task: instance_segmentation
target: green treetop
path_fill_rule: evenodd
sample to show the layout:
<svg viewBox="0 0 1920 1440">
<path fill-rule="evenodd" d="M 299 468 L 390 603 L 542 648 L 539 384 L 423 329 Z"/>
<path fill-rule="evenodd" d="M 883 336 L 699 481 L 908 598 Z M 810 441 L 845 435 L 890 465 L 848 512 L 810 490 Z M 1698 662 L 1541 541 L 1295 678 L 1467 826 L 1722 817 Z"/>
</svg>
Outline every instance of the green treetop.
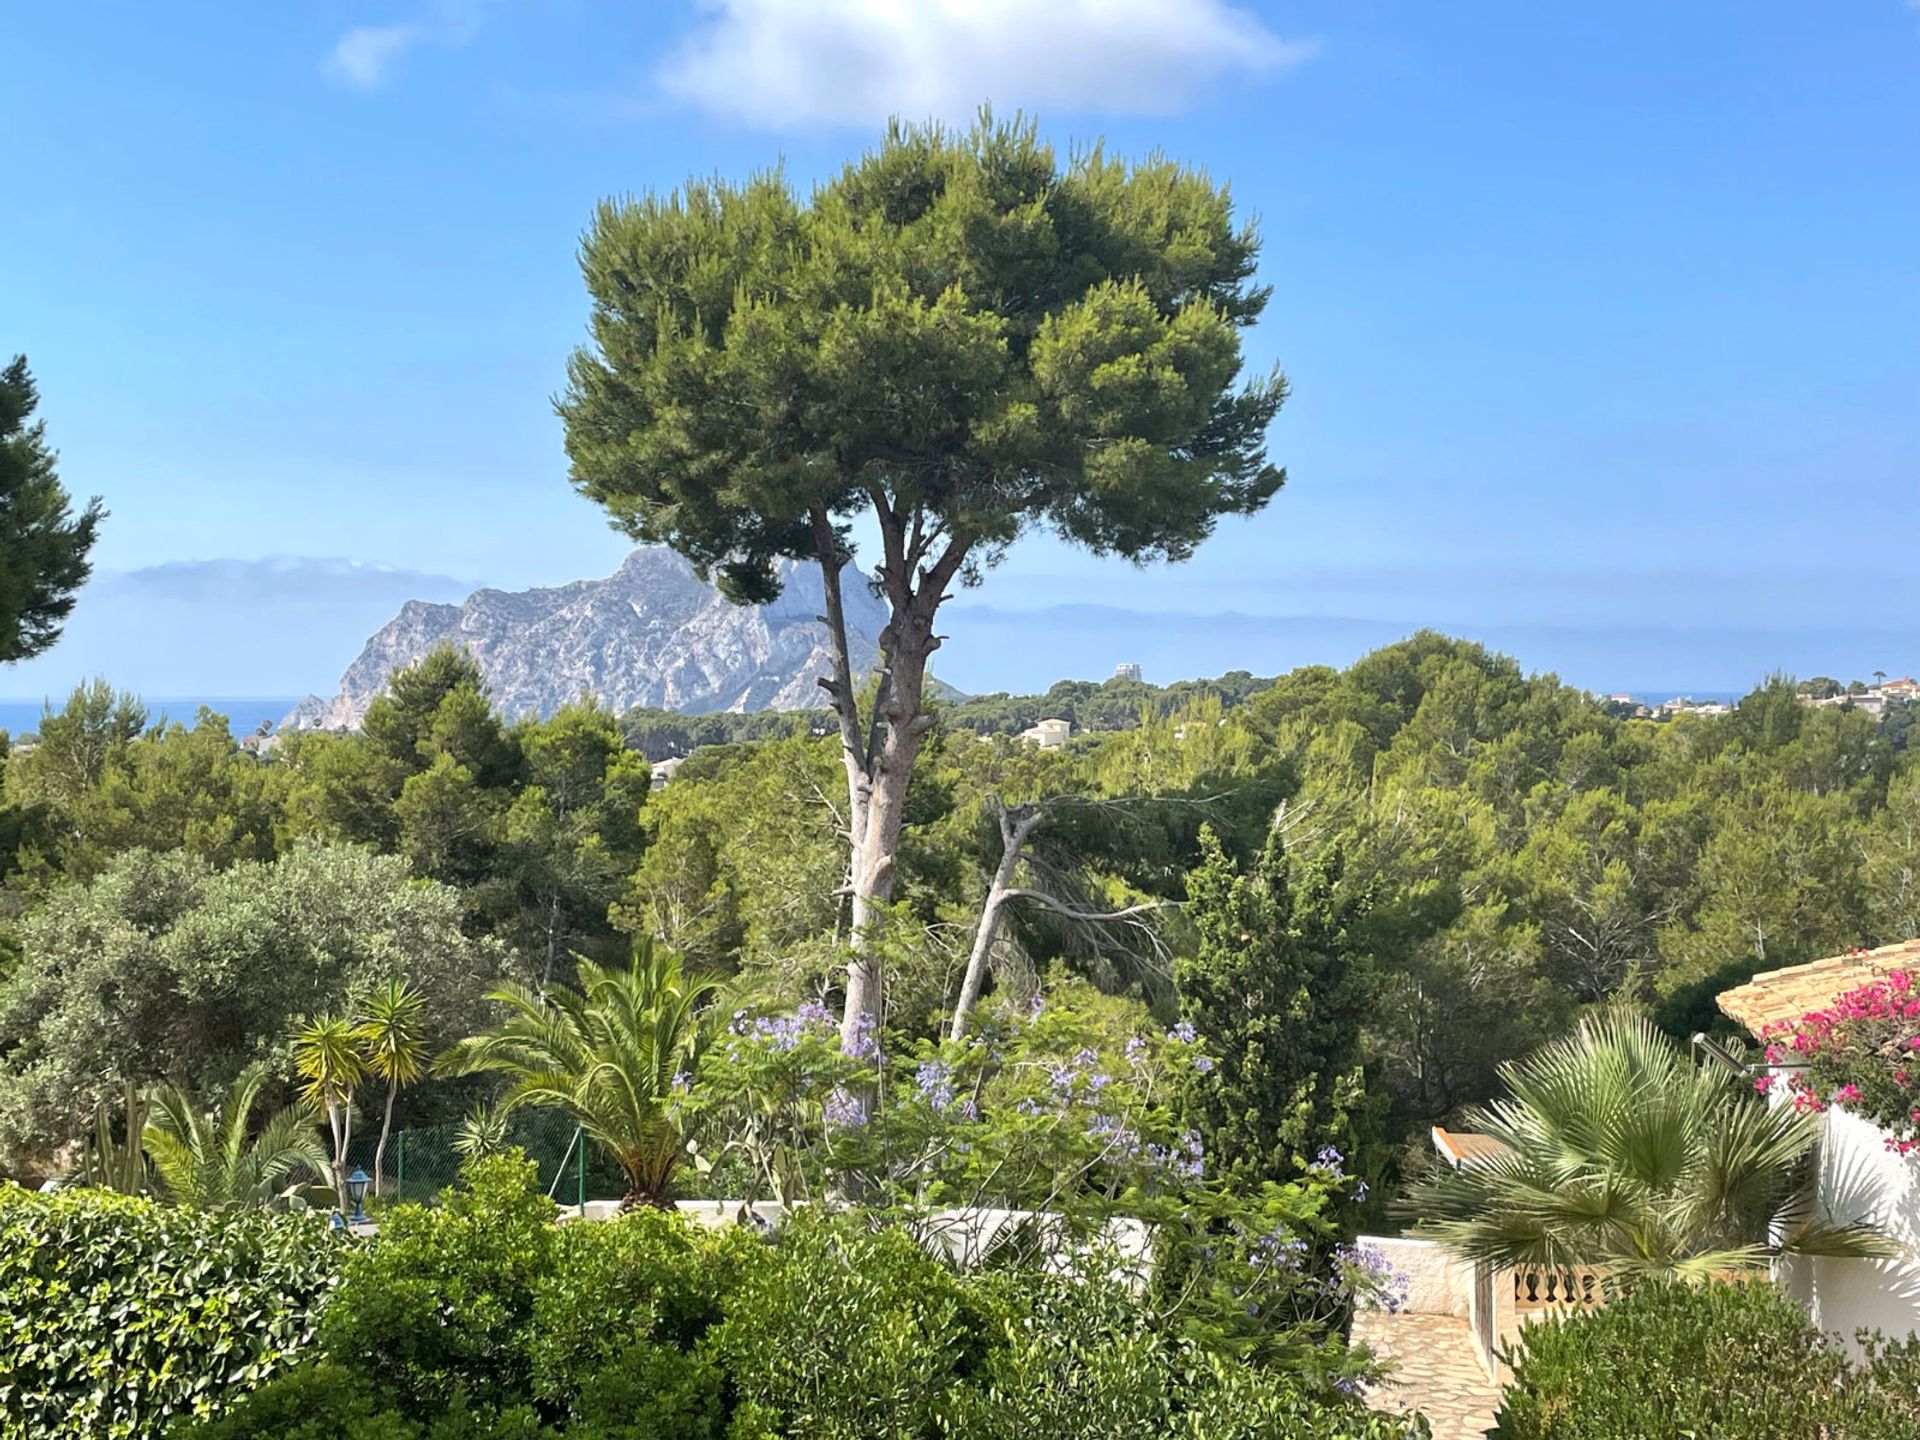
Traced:
<svg viewBox="0 0 1920 1440">
<path fill-rule="evenodd" d="M 72 513 L 70 497 L 58 480 L 55 453 L 45 442 L 44 423 L 31 421 L 39 396 L 23 356 L 18 356 L 0 372 L 0 662 L 16 662 L 42 653 L 57 641 L 74 604 L 75 594 L 91 574 L 89 556 L 104 509 L 96 496 L 78 516 Z"/>
<path fill-rule="evenodd" d="M 1286 393 L 1277 372 L 1240 387 L 1240 331 L 1262 311 L 1268 291 L 1250 283 L 1259 244 L 1252 228 L 1235 220 L 1225 187 L 1160 156 L 1131 167 L 1091 148 L 1062 165 L 1030 124 L 983 120 L 966 133 L 893 124 L 881 144 L 802 200 L 777 170 L 741 183 L 694 181 L 672 194 L 603 203 L 582 244 L 581 264 L 593 301 L 592 344 L 576 353 L 561 403 L 574 484 L 631 537 L 672 545 L 738 601 L 769 601 L 779 590 L 782 558 L 819 564 L 835 668 L 823 681 L 837 715 L 849 793 L 851 959 L 845 1025 L 878 1013 L 880 980 L 859 942 L 892 893 L 906 787 L 929 723 L 922 703 L 937 609 L 957 583 L 971 583 L 1022 533 L 1043 528 L 1103 554 L 1182 560 L 1228 515 L 1257 512 L 1283 483 L 1263 438 Z M 866 515 L 881 544 L 870 578 L 891 612 L 880 638 L 881 686 L 870 708 L 859 706 L 840 599 L 851 521 Z"/>
<path fill-rule="evenodd" d="M 1243 874 L 1208 834 L 1203 863 L 1188 876 L 1189 913 L 1196 935 L 1195 950 L 1175 966 L 1184 1015 L 1214 1067 L 1200 1082 L 1194 1101 L 1216 1173 L 1246 1184 L 1287 1179 L 1315 1163 L 1337 1167 L 1356 1151 L 1368 1121 L 1360 1043 L 1371 991 L 1371 966 L 1356 941 L 1364 901 L 1340 891 L 1338 853 L 1321 862 L 1296 864 L 1286 856 L 1277 832 Z"/>
</svg>

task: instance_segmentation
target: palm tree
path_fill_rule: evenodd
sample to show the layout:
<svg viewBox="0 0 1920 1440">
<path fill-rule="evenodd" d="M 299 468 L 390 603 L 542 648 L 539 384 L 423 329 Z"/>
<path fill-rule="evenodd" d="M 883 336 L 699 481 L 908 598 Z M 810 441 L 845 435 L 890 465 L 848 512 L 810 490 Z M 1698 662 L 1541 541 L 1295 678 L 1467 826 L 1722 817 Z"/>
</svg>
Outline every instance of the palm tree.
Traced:
<svg viewBox="0 0 1920 1440">
<path fill-rule="evenodd" d="M 395 1100 L 400 1089 L 417 1081 L 424 1075 L 427 1063 L 423 995 L 403 980 L 390 979 L 364 1003 L 356 1033 L 372 1075 L 387 1084 L 381 1131 L 375 1148 L 373 1186 L 375 1196 L 383 1193 L 384 1153 L 391 1130 Z"/>
<path fill-rule="evenodd" d="M 186 1089 L 174 1084 L 156 1090 L 141 1140 L 163 1191 L 173 1203 L 205 1211 L 264 1203 L 276 1182 L 294 1175 L 325 1176 L 328 1160 L 316 1132 L 317 1117 L 311 1105 L 302 1101 L 271 1114 L 256 1135 L 249 1130 L 253 1109 L 269 1074 L 266 1066 L 257 1063 L 242 1071 L 215 1107 L 206 1110 Z"/>
<path fill-rule="evenodd" d="M 1504 1150 L 1414 1186 L 1401 1207 L 1425 1223 L 1420 1227 L 1466 1258 L 1502 1265 L 1601 1266 L 1628 1278 L 1643 1275 L 1689 1280 L 1759 1267 L 1780 1252 L 1871 1257 L 1891 1253 L 1889 1243 L 1871 1226 L 1834 1224 L 1813 1211 L 1806 1182 L 1818 1121 L 1784 1106 L 1769 1106 L 1742 1075 L 1721 1067 L 1701 1068 L 1644 1017 L 1613 1010 L 1589 1019 L 1573 1034 L 1500 1071 L 1511 1095 L 1469 1115 L 1467 1126 L 1501 1142 Z"/>
<path fill-rule="evenodd" d="M 366 1066 L 355 1027 L 343 1017 L 324 1017 L 307 1025 L 294 1038 L 295 1065 L 306 1082 L 301 1094 L 325 1115 L 332 1142 L 330 1168 L 334 1182 L 336 1208 L 344 1209 L 346 1198 L 346 1158 L 352 1130 L 354 1090 L 365 1078 Z"/>
<path fill-rule="evenodd" d="M 580 990 L 555 985 L 543 995 L 531 987 L 509 984 L 489 997 L 509 1010 L 508 1018 L 490 1032 L 464 1040 L 447 1055 L 447 1067 L 465 1073 L 488 1070 L 510 1076 L 511 1084 L 497 1105 L 502 1114 L 527 1106 L 553 1107 L 569 1114 L 619 1165 L 627 1178 L 626 1206 L 670 1204 L 672 1176 L 685 1157 L 685 1138 L 668 1105 L 677 1077 L 691 1076 L 725 1009 L 711 1002 L 727 988 L 722 976 L 685 972 L 680 956 L 640 940 L 627 967 L 604 967 L 583 959 L 579 965 Z"/>
</svg>

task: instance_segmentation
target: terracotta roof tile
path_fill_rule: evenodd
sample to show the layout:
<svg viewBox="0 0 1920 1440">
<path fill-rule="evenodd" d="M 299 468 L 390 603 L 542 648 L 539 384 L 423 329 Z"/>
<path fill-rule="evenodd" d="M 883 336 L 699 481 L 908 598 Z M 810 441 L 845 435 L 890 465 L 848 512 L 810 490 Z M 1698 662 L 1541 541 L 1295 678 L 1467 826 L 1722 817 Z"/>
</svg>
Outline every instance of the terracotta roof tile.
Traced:
<svg viewBox="0 0 1920 1440">
<path fill-rule="evenodd" d="M 1744 984 L 1718 995 L 1718 1008 L 1758 1038 L 1772 1025 L 1799 1020 L 1803 1015 L 1828 1007 L 1837 997 L 1896 970 L 1920 970 L 1920 939 L 1837 956 L 1759 974 Z"/>
<path fill-rule="evenodd" d="M 1437 1126 L 1432 1129 L 1431 1138 L 1435 1147 L 1448 1162 L 1457 1168 L 1467 1163 L 1507 1153 L 1509 1149 L 1503 1142 L 1493 1137 L 1473 1132 L 1452 1132 Z"/>
</svg>

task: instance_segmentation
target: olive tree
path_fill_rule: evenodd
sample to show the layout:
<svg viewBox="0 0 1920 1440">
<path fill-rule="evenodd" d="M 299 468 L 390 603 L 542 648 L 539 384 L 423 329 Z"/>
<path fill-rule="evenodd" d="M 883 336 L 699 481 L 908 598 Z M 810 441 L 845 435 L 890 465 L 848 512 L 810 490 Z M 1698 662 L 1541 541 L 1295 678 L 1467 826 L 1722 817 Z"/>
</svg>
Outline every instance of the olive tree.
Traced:
<svg viewBox="0 0 1920 1440">
<path fill-rule="evenodd" d="M 968 132 L 893 124 L 880 145 L 802 197 L 777 169 L 742 182 L 694 181 L 669 194 L 603 202 L 584 238 L 580 260 L 592 302 L 591 343 L 575 353 L 560 404 L 574 484 L 632 538 L 671 545 L 735 601 L 765 603 L 779 594 L 783 560 L 819 565 L 834 663 L 822 682 L 837 720 L 847 784 L 851 949 L 844 1020 L 848 1033 L 879 1018 L 881 977 L 872 956 L 872 930 L 892 896 L 907 785 L 931 719 L 923 704 L 939 608 L 958 585 L 971 584 L 1021 535 L 1038 530 L 1137 561 L 1185 559 L 1224 516 L 1259 511 L 1285 478 L 1267 459 L 1264 436 L 1286 393 L 1278 372 L 1242 384 L 1241 331 L 1259 316 L 1269 293 L 1252 282 L 1259 241 L 1221 184 L 1161 156 L 1131 166 L 1091 147 L 1061 163 L 1031 125 L 983 119 Z M 885 602 L 877 693 L 862 707 L 865 659 L 849 653 L 842 598 L 856 519 L 878 536 L 878 556 L 858 577 Z"/>
</svg>

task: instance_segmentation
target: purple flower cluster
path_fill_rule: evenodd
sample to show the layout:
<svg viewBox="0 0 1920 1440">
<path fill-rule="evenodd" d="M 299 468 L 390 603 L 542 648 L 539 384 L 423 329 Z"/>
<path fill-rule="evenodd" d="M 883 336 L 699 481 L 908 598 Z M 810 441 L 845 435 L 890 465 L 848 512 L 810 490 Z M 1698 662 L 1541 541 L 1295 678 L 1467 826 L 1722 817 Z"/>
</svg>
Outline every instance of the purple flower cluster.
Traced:
<svg viewBox="0 0 1920 1440">
<path fill-rule="evenodd" d="M 1252 1268 L 1263 1271 L 1270 1270 L 1299 1271 L 1305 1263 L 1308 1252 L 1307 1242 L 1282 1227 L 1255 1238 L 1248 1249 L 1248 1262 Z"/>
<path fill-rule="evenodd" d="M 867 1109 L 858 1097 L 843 1089 L 836 1089 L 829 1097 L 824 1108 L 824 1119 L 828 1128 L 842 1130 L 863 1128 L 869 1119 Z"/>
<path fill-rule="evenodd" d="M 1108 1155 L 1134 1156 L 1141 1152 L 1141 1143 L 1139 1137 L 1133 1130 L 1122 1125 L 1116 1117 L 1098 1115 L 1089 1119 L 1085 1128 L 1088 1138 L 1102 1145 Z"/>
<path fill-rule="evenodd" d="M 1185 1179 L 1197 1181 L 1205 1177 L 1205 1153 L 1202 1138 L 1196 1130 L 1188 1130 L 1177 1145 L 1170 1147 L 1148 1146 L 1148 1156 L 1154 1163 Z"/>
<path fill-rule="evenodd" d="M 1335 1257 L 1342 1267 L 1357 1273 L 1361 1280 L 1374 1291 L 1376 1302 L 1389 1314 L 1393 1314 L 1406 1304 L 1410 1291 L 1410 1277 L 1393 1266 L 1385 1254 L 1376 1245 L 1342 1245 L 1335 1251 Z"/>
<path fill-rule="evenodd" d="M 1343 1167 L 1345 1157 L 1339 1149 L 1331 1144 L 1323 1147 L 1316 1153 L 1314 1161 L 1315 1168 L 1323 1169 L 1335 1178 L 1342 1178 L 1345 1173 Z"/>
<path fill-rule="evenodd" d="M 938 1060 L 930 1060 L 921 1063 L 917 1068 L 915 1076 L 915 1087 L 918 1099 L 938 1111 L 945 1111 L 954 1104 L 953 1072 L 949 1066 Z"/>
<path fill-rule="evenodd" d="M 842 1036 L 842 1050 L 849 1058 L 860 1060 L 872 1058 L 877 1051 L 876 1024 L 874 1016 L 868 1012 L 857 1016 L 852 1036 Z"/>
<path fill-rule="evenodd" d="M 789 1053 L 806 1037 L 830 1034 L 834 1027 L 833 1017 L 825 1006 L 815 1000 L 802 1003 L 793 1014 L 781 1016 L 751 1016 L 744 1010 L 733 1012 L 732 1027 L 734 1033 L 763 1041 L 776 1050 Z"/>
<path fill-rule="evenodd" d="M 1196 1027 L 1189 1021 L 1182 1020 L 1168 1034 L 1168 1039 L 1182 1045 L 1192 1047 L 1198 1042 Z M 1195 1053 L 1191 1060 L 1197 1072 L 1202 1075 L 1210 1074 L 1214 1070 L 1216 1063 L 1213 1058 L 1202 1053 Z"/>
</svg>

